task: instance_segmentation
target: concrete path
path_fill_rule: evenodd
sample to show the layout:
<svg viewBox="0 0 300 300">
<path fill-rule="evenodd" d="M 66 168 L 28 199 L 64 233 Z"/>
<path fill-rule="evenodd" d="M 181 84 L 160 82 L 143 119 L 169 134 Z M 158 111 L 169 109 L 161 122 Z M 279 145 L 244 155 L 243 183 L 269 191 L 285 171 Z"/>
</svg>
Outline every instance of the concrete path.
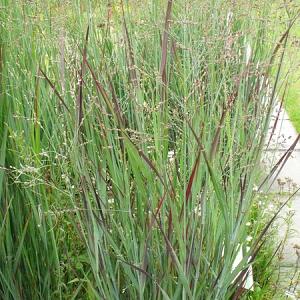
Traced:
<svg viewBox="0 0 300 300">
<path fill-rule="evenodd" d="M 300 191 L 290 201 L 289 205 L 283 210 L 278 221 L 279 232 L 280 238 L 284 241 L 283 246 L 279 269 L 279 287 L 286 295 L 286 299 L 300 299 L 300 210 Z M 281 110 L 275 131 L 268 149 L 265 149 L 263 161 L 267 169 L 274 165 L 279 159 L 290 147 L 297 137 L 297 133 L 284 110 Z M 300 142 L 298 142 L 291 156 L 288 160 L 270 188 L 270 191 L 274 193 L 274 197 L 279 197 L 282 202 L 293 192 L 300 187 Z M 275 122 L 279 107 L 276 107 L 272 117 L 271 125 L 269 131 L 269 137 Z"/>
</svg>

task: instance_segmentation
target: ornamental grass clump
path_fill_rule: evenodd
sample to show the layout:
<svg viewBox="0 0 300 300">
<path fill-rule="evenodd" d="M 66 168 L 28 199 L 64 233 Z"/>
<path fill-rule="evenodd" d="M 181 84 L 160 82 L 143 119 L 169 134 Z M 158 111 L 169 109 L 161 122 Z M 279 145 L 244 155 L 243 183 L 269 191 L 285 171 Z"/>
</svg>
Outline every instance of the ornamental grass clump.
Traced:
<svg viewBox="0 0 300 300">
<path fill-rule="evenodd" d="M 2 136 L 0 158 L 0 221 L 0 299 L 239 299 L 244 292 L 243 285 L 249 268 L 264 241 L 264 233 L 246 242 L 252 234 L 248 225 L 260 158 L 276 93 L 280 80 L 279 74 L 287 33 L 277 39 L 271 34 L 272 22 L 266 18 L 271 8 L 268 1 L 239 1 L 239 5 L 225 1 L 123 1 L 107 4 L 89 1 L 59 3 L 50 1 L 2 2 L 1 19 L 1 69 L 0 132 Z M 236 257 L 242 250 L 243 259 L 236 263 Z M 273 82 L 269 75 L 272 69 L 276 76 Z"/>
</svg>

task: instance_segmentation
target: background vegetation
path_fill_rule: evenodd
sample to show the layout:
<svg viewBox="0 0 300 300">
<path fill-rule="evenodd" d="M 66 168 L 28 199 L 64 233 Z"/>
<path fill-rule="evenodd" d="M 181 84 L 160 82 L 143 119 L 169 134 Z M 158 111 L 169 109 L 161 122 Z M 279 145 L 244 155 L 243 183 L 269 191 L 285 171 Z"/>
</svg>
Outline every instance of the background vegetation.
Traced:
<svg viewBox="0 0 300 300">
<path fill-rule="evenodd" d="M 298 133 L 300 132 L 300 71 L 299 73 L 300 59 L 299 51 L 300 45 L 300 28 L 299 17 L 295 24 L 290 33 L 290 38 L 287 47 L 287 56 L 285 65 L 289 83 L 286 98 L 285 104 L 285 108 L 294 126 Z M 289 18 L 289 16 L 299 13 L 300 5 L 300 1 L 294 1 L 287 4 L 287 13 L 284 18 L 282 15 L 282 19 Z"/>
</svg>

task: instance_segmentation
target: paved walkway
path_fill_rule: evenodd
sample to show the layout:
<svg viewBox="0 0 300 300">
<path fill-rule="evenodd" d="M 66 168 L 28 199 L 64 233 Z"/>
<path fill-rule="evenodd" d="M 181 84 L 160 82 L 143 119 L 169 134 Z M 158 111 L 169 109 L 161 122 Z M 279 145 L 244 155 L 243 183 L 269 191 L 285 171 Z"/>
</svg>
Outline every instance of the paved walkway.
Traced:
<svg viewBox="0 0 300 300">
<path fill-rule="evenodd" d="M 286 294 L 286 299 L 300 299 L 300 210 L 300 191 L 290 201 L 290 203 L 282 212 L 278 221 L 280 238 L 284 241 L 279 269 L 279 283 L 280 289 L 284 290 Z M 269 147 L 265 151 L 263 160 L 267 167 L 274 165 L 293 143 L 298 136 L 284 109 L 280 113 L 276 128 Z M 274 192 L 275 197 L 280 197 L 283 201 L 294 191 L 300 186 L 300 142 L 298 142 L 291 156 L 288 160 L 270 188 L 270 192 Z M 279 107 L 276 107 L 269 132 L 269 136 L 272 131 Z"/>
</svg>

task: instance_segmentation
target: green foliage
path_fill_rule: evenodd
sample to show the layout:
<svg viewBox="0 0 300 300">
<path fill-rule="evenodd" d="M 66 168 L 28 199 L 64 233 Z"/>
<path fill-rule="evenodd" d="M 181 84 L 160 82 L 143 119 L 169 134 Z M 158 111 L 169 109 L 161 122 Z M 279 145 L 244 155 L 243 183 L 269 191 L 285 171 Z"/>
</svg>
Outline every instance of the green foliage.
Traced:
<svg viewBox="0 0 300 300">
<path fill-rule="evenodd" d="M 227 299 L 240 296 L 241 271 L 247 270 L 249 256 L 253 257 L 261 242 L 255 238 L 238 266 L 233 268 L 235 259 L 249 234 L 248 223 L 254 196 L 252 188 L 259 171 L 258 166 L 275 94 L 270 89 L 267 79 L 271 68 L 274 37 L 269 30 L 273 25 L 266 17 L 270 8 L 269 1 L 240 1 L 239 5 L 225 1 L 135 1 L 101 4 L 97 1 L 72 1 L 65 3 L 58 1 L 17 1 L 13 4 L 2 0 L 1 21 L 1 67 L 0 132 L 1 136 L 0 171 L 0 299 Z M 275 66 L 275 74 L 281 68 Z"/>
<path fill-rule="evenodd" d="M 279 26 L 278 27 L 280 31 L 285 25 L 289 22 L 295 18 L 295 23 L 289 34 L 290 36 L 289 41 L 287 45 L 286 57 L 284 67 L 284 72 L 288 79 L 288 83 L 284 101 L 284 106 L 297 132 L 300 132 L 300 71 L 299 73 L 300 59 L 299 51 L 300 45 L 300 21 L 299 17 L 300 11 L 300 1 L 296 0 L 288 4 L 286 3 L 284 6 L 284 10 L 277 9 L 277 13 L 276 18 L 280 20 Z M 280 3 L 276 3 L 278 7 Z"/>
</svg>

